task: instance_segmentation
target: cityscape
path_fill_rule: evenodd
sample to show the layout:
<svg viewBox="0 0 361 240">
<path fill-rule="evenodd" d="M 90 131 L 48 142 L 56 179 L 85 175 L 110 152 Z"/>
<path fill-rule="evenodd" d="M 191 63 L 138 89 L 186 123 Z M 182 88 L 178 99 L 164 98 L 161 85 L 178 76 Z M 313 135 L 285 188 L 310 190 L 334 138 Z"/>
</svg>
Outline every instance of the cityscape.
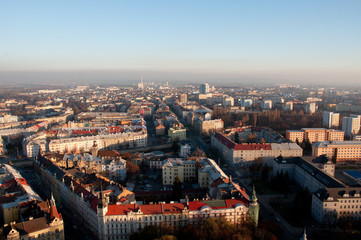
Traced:
<svg viewBox="0 0 361 240">
<path fill-rule="evenodd" d="M 218 240 L 284 240 L 361 239 L 361 78 L 360 25 L 360 2 L 341 3 L 337 1 L 273 2 L 247 3 L 243 1 L 196 3 L 186 1 L 182 3 L 109 1 L 50 2 L 37 0 L 33 2 L 0 2 L 0 26 L 4 27 L 4 37 L 0 39 L 0 88 L 0 239 L 21 240 L 39 239 L 48 240 L 154 240 L 187 240 L 191 239 Z"/>
</svg>

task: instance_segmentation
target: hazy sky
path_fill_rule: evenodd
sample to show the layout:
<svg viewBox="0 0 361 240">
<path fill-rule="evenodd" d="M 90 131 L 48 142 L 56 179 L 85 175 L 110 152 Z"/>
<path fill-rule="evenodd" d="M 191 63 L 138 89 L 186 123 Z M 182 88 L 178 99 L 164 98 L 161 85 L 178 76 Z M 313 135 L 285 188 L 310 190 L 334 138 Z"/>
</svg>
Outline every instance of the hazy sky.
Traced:
<svg viewBox="0 0 361 240">
<path fill-rule="evenodd" d="M 58 72 L 67 72 L 67 80 L 76 79 L 80 72 L 83 78 L 92 78 L 94 72 L 105 73 L 103 78 L 138 78 L 142 74 L 146 80 L 148 72 L 153 72 L 151 80 L 181 79 L 188 80 L 203 78 L 226 79 L 236 81 L 242 79 L 274 79 L 299 82 L 303 81 L 361 82 L 361 0 L 308 0 L 223 1 L 197 0 L 188 1 L 152 0 L 142 1 L 130 0 L 96 1 L 64 0 L 58 1 L 13 0 L 0 2 L 0 81 L 19 78 L 29 80 L 35 79 L 45 72 L 50 81 L 59 79 Z M 158 77 L 154 72 L 161 72 Z"/>
</svg>

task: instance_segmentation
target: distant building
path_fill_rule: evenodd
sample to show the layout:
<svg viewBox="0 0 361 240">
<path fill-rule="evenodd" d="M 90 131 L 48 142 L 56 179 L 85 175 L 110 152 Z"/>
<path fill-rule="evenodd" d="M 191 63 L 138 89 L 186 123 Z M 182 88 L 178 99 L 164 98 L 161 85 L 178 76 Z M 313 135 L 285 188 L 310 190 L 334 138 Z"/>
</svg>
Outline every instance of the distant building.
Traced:
<svg viewBox="0 0 361 240">
<path fill-rule="evenodd" d="M 180 94 L 179 100 L 182 104 L 183 103 L 187 102 L 187 94 Z"/>
<path fill-rule="evenodd" d="M 346 136 L 349 137 L 350 137 L 354 134 L 356 134 L 359 132 L 360 128 L 360 116 L 351 116 L 349 117 L 344 117 L 342 121 L 342 131 L 344 131 Z"/>
<path fill-rule="evenodd" d="M 195 118 L 193 122 L 195 130 L 200 133 L 207 134 L 209 133 L 218 131 L 223 129 L 224 127 L 224 121 L 223 123 L 222 119 L 206 120 L 198 119 L 200 118 Z"/>
<path fill-rule="evenodd" d="M 305 109 L 306 113 L 310 114 L 314 114 L 316 112 L 317 108 L 317 106 L 315 102 L 309 102 L 311 103 L 307 103 L 305 107 Z"/>
<path fill-rule="evenodd" d="M 302 148 L 295 143 L 271 143 L 259 144 L 255 143 L 249 144 L 245 143 L 238 144 L 236 143 L 226 136 L 218 133 L 216 133 L 212 138 L 212 146 L 218 149 L 222 158 L 227 161 L 228 164 L 233 165 L 251 165 L 253 161 L 259 158 L 262 158 L 266 164 L 270 164 L 270 160 L 281 155 L 281 156 L 285 157 L 302 156 L 303 151 Z"/>
<path fill-rule="evenodd" d="M 326 141 L 344 141 L 344 132 L 342 131 L 337 130 L 333 129 L 317 128 L 303 128 L 300 130 L 287 130 L 286 133 L 286 138 L 294 142 L 298 142 L 301 143 L 305 140 L 308 140 L 311 144 L 315 142 Z"/>
<path fill-rule="evenodd" d="M 320 189 L 312 195 L 312 200 L 311 213 L 315 220 L 321 223 L 330 224 L 335 224 L 339 218 L 346 218 L 351 220 L 358 221 L 361 219 L 361 188 L 343 187 L 338 188 L 322 188 Z"/>
<path fill-rule="evenodd" d="M 253 104 L 253 100 L 251 99 L 242 99 L 241 104 L 242 107 L 251 107 Z"/>
<path fill-rule="evenodd" d="M 335 141 L 331 142 L 329 141 L 325 141 L 323 142 L 319 142 L 313 143 L 312 148 L 312 156 L 317 157 L 315 156 L 326 155 L 328 158 L 336 160 L 336 163 L 361 163 L 361 142 L 359 141 Z"/>
<path fill-rule="evenodd" d="M 283 104 L 283 110 L 286 111 L 292 111 L 293 109 L 293 102 L 286 102 L 284 103 Z"/>
<path fill-rule="evenodd" d="M 323 111 L 323 126 L 327 128 L 339 127 L 339 119 L 340 115 L 339 113 L 329 112 L 325 111 L 324 113 Z"/>
<path fill-rule="evenodd" d="M 263 100 L 261 104 L 261 108 L 266 110 L 271 109 L 272 109 L 272 100 Z"/>
<path fill-rule="evenodd" d="M 173 184 L 177 176 L 181 182 L 188 181 L 186 182 L 193 181 L 196 179 L 197 172 L 196 165 L 196 161 L 194 160 L 171 159 L 170 159 L 163 161 L 162 171 L 162 175 L 163 185 L 173 185 Z"/>
<path fill-rule="evenodd" d="M 183 140 L 187 139 L 186 138 L 186 129 L 184 128 L 179 127 L 175 128 L 170 128 L 168 131 L 168 135 L 172 141 Z"/>
<path fill-rule="evenodd" d="M 160 136 L 165 135 L 165 126 L 162 124 L 158 124 L 160 125 L 156 126 L 155 131 L 157 136 Z"/>
<path fill-rule="evenodd" d="M 18 120 L 18 116 L 14 115 L 2 115 L 4 116 L 0 117 L 0 122 L 1 124 L 8 123 L 18 122 L 19 118 Z"/>
<path fill-rule="evenodd" d="M 207 83 L 203 83 L 202 85 L 201 83 L 199 90 L 201 94 L 207 94 L 209 91 L 209 84 Z"/>
<path fill-rule="evenodd" d="M 191 146 L 188 144 L 184 144 L 186 145 L 181 145 L 180 147 L 180 151 L 179 153 L 180 157 L 186 158 L 190 155 L 191 151 Z"/>
</svg>

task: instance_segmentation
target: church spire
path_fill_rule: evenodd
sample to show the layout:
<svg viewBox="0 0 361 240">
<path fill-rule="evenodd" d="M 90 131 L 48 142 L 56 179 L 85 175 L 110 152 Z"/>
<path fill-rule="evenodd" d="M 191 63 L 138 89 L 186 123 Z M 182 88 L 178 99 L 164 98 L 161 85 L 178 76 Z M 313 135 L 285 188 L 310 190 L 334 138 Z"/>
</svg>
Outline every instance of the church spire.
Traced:
<svg viewBox="0 0 361 240">
<path fill-rule="evenodd" d="M 300 240 L 307 240 L 306 228 L 304 228 L 304 231 L 302 237 L 301 236 Z"/>
<path fill-rule="evenodd" d="M 50 213 L 50 221 L 51 221 L 55 218 L 61 219 L 62 217 L 61 215 L 57 210 L 54 197 L 52 191 L 51 194 L 51 198 L 49 203 Z"/>
<path fill-rule="evenodd" d="M 256 194 L 255 186 L 253 184 L 253 193 L 251 198 L 251 202 L 253 203 L 257 203 L 258 200 Z"/>
</svg>

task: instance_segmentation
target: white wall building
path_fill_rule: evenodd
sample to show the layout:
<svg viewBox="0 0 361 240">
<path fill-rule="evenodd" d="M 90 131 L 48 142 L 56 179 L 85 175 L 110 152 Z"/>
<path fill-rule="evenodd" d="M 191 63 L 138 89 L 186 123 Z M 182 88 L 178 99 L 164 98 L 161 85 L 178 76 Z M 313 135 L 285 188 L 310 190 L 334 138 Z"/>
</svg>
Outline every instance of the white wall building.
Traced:
<svg viewBox="0 0 361 240">
<path fill-rule="evenodd" d="M 323 111 L 323 126 L 327 128 L 339 127 L 339 119 L 340 115 L 339 113 L 329 112 L 325 111 L 324 113 Z"/>
<path fill-rule="evenodd" d="M 266 164 L 270 164 L 272 159 L 281 155 L 281 156 L 285 157 L 302 156 L 303 152 L 302 148 L 295 143 L 276 143 L 254 144 L 237 144 L 233 141 L 227 137 L 221 134 L 217 133 L 212 137 L 212 146 L 218 149 L 223 159 L 227 161 L 228 164 L 233 165 L 251 165 L 253 161 L 259 158 L 263 158 L 263 159 Z"/>
<path fill-rule="evenodd" d="M 360 116 L 351 116 L 349 117 L 344 117 L 342 121 L 342 131 L 344 131 L 346 136 L 349 137 L 351 137 L 353 134 L 357 134 L 359 132 L 360 128 Z"/>
</svg>

